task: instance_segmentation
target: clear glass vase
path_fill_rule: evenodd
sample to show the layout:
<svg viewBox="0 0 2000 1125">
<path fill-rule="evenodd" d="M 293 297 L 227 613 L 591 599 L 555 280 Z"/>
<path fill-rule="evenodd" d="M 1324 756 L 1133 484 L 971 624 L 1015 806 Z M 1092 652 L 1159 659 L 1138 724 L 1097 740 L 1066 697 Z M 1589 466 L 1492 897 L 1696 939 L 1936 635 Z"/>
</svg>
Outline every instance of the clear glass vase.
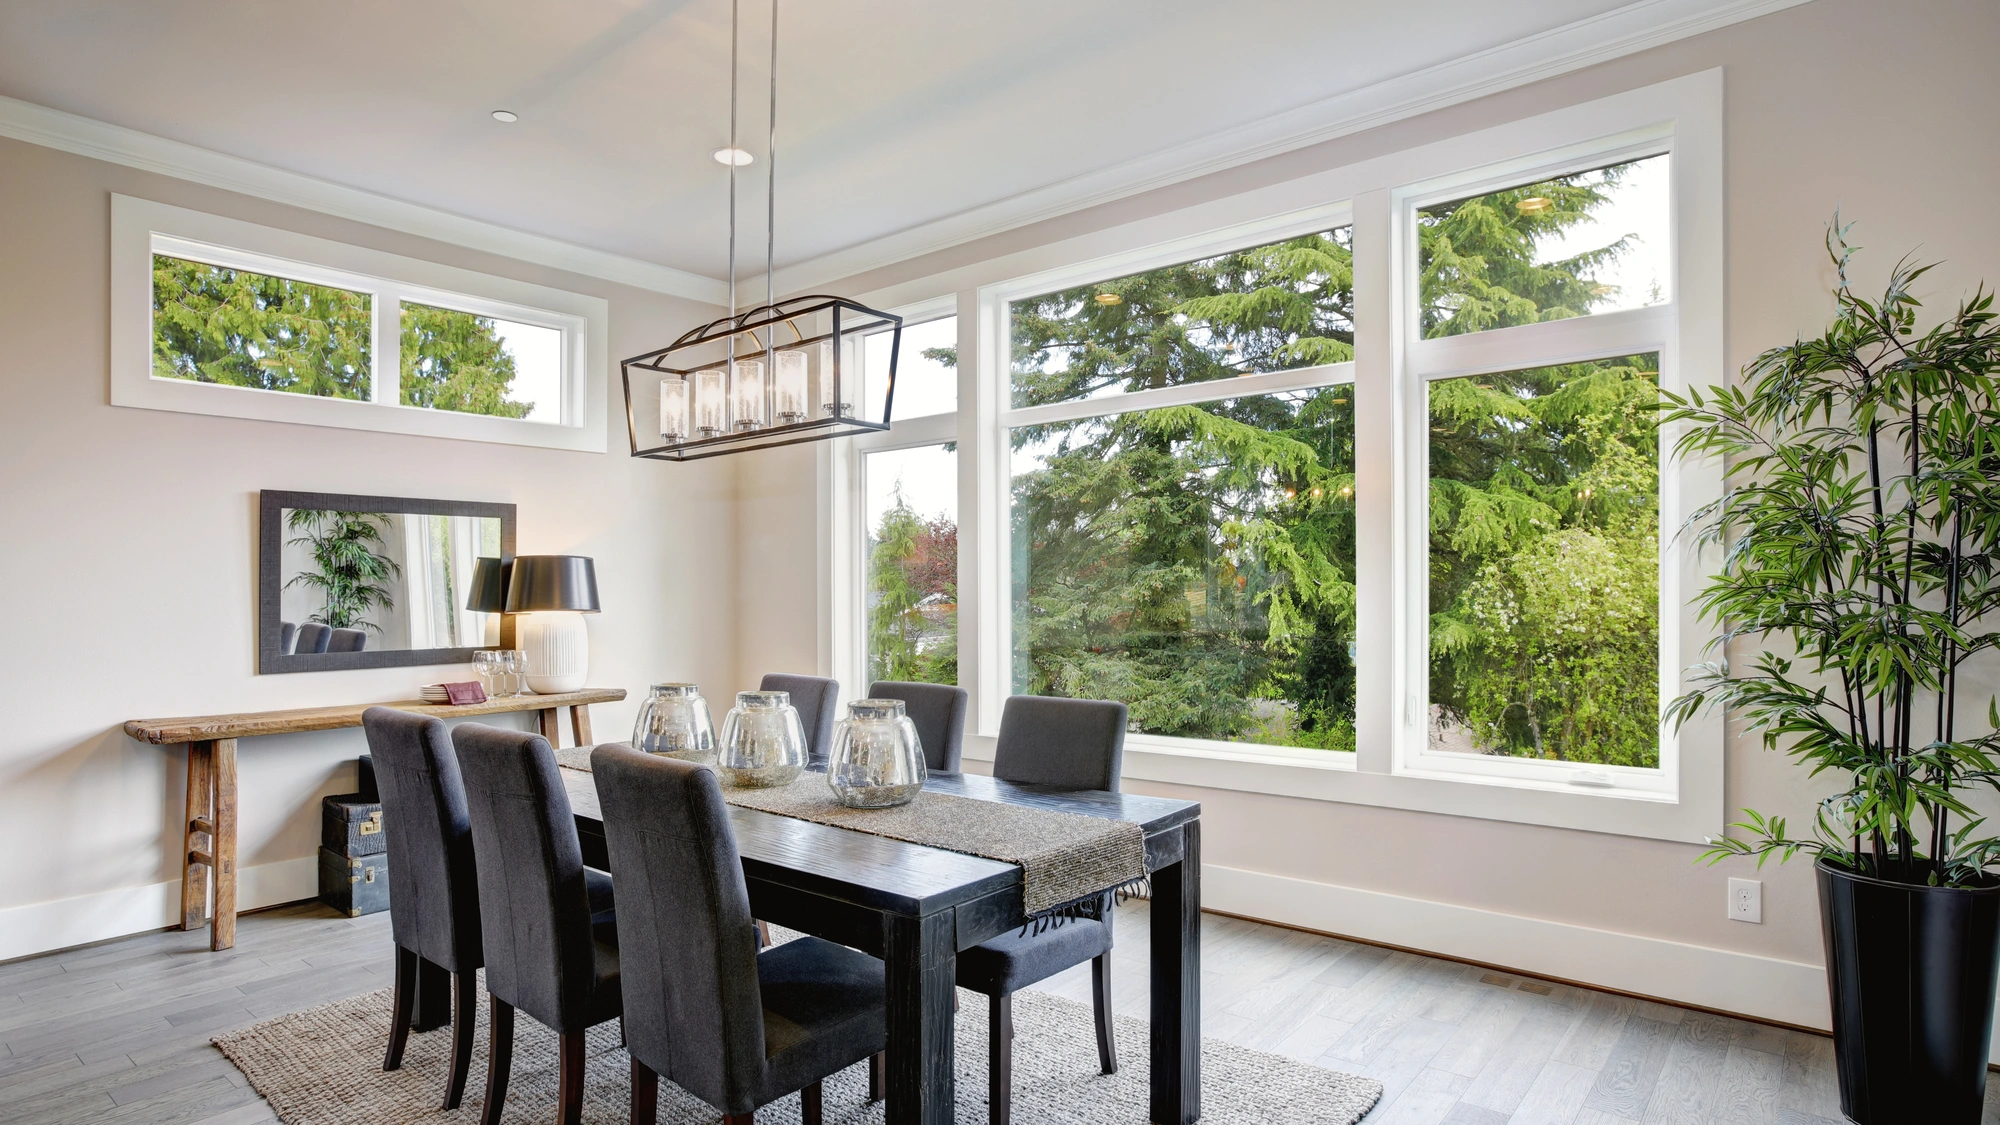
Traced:
<svg viewBox="0 0 2000 1125">
<path fill-rule="evenodd" d="M 709 706 L 696 685 L 685 683 L 664 683 L 653 685 L 649 696 L 641 706 L 631 741 L 634 748 L 648 753 L 708 764 L 716 763 L 716 740 Z"/>
<path fill-rule="evenodd" d="M 914 800 L 926 780 L 926 762 L 916 729 L 906 714 L 903 701 L 891 699 L 868 699 L 849 703 L 849 715 L 837 724 L 828 766 L 828 782 L 839 802 L 851 808 L 877 808 L 899 806 Z"/>
<path fill-rule="evenodd" d="M 807 745 L 800 717 L 784 691 L 747 691 L 736 694 L 737 705 L 725 717 L 718 749 L 718 770 L 725 785 L 746 788 L 774 787 L 788 784 L 799 776 L 807 763 Z"/>
</svg>

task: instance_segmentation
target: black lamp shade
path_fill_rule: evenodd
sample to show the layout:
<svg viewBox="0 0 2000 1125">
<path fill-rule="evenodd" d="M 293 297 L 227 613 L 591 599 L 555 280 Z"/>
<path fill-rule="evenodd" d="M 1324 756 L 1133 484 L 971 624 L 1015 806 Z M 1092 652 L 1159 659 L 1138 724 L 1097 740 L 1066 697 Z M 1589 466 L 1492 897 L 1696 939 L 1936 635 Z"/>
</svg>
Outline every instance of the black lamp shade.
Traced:
<svg viewBox="0 0 2000 1125">
<path fill-rule="evenodd" d="M 467 610 L 489 613 L 504 612 L 507 589 L 507 577 L 512 564 L 495 557 L 480 557 L 475 560 L 475 565 L 470 584 L 470 595 L 466 606 Z"/>
<path fill-rule="evenodd" d="M 555 611 L 600 612 L 593 558 L 581 556 L 551 555 L 547 556 L 519 556 L 513 561 L 504 606 L 505 613 L 517 613 Z"/>
</svg>

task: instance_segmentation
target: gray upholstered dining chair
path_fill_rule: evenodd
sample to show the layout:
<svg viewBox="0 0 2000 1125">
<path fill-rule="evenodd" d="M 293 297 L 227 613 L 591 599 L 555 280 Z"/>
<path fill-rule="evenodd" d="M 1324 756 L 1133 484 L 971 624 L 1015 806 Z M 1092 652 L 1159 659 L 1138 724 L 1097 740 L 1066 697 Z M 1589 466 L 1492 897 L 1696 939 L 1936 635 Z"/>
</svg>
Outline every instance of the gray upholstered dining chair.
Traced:
<svg viewBox="0 0 2000 1125">
<path fill-rule="evenodd" d="M 396 866 L 396 888 L 389 907 L 396 958 L 392 1027 L 382 1069 L 399 1069 L 414 1019 L 418 1030 L 446 1014 L 454 1028 L 451 1062 L 442 1109 L 451 1110 L 459 1106 L 470 1066 L 478 991 L 476 972 L 483 964 L 474 855 L 465 794 L 448 728 L 438 719 L 378 706 L 365 710 L 362 718 L 383 811 L 384 840 Z M 439 992 L 448 979 L 453 1002 L 447 1009 Z"/>
<path fill-rule="evenodd" d="M 957 985 L 989 996 L 989 1111 L 991 1125 L 1006 1125 L 1010 1118 L 1013 1023 L 1011 1007 L 1012 993 L 1087 960 L 1091 962 L 1096 1031 L 1101 1069 L 1106 1075 L 1116 1072 L 1109 973 L 1113 939 L 1111 910 L 1104 909 L 1101 918 L 1074 918 L 1041 931 L 1010 932 L 962 952 L 957 960 Z M 995 750 L 993 777 L 1065 789 L 1118 791 L 1122 772 L 1122 749 L 1129 711 L 1123 703 L 1016 695 L 1006 700 Z"/>
<path fill-rule="evenodd" d="M 955 773 L 961 771 L 963 734 L 969 699 L 968 692 L 960 687 L 917 682 L 877 681 L 869 688 L 869 698 L 902 700 L 919 737 L 929 770 Z"/>
<path fill-rule="evenodd" d="M 715 773 L 705 766 L 637 752 L 622 744 L 604 744 L 591 753 L 609 852 L 618 875 L 626 938 L 621 950 L 626 1046 L 632 1061 L 632 1123 L 656 1122 L 658 1078 L 664 1077 L 725 1114 L 725 1125 L 752 1125 L 757 1108 L 799 1090 L 803 1125 L 821 1125 L 822 1079 L 884 1050 L 887 1041 L 884 965 L 872 957 L 818 938 L 806 936 L 759 953 L 741 861 Z"/>
<path fill-rule="evenodd" d="M 491 998 L 489 1066 L 482 1125 L 498 1125 L 512 1061 L 514 1012 L 520 1009 L 557 1032 L 559 1125 L 577 1125 L 581 1121 L 586 1029 L 621 1015 L 618 937 L 608 878 L 584 867 L 571 806 L 548 741 L 537 735 L 467 723 L 453 730 L 453 741 L 464 782 L 475 851 L 487 989 Z"/>
<path fill-rule="evenodd" d="M 332 632 L 329 626 L 316 622 L 306 622 L 299 626 L 294 652 L 299 655 L 326 653 Z"/>
<path fill-rule="evenodd" d="M 294 622 L 282 621 L 279 649 L 280 655 L 287 655 L 292 654 L 297 632 L 297 626 Z"/>
<path fill-rule="evenodd" d="M 324 652 L 359 652 L 365 649 L 367 641 L 367 632 L 361 629 L 343 628 L 332 630 Z"/>
<path fill-rule="evenodd" d="M 809 764 L 824 766 L 830 753 L 839 691 L 838 681 L 820 677 L 776 673 L 763 675 L 759 690 L 789 692 L 792 706 L 798 710 L 807 740 Z"/>
</svg>

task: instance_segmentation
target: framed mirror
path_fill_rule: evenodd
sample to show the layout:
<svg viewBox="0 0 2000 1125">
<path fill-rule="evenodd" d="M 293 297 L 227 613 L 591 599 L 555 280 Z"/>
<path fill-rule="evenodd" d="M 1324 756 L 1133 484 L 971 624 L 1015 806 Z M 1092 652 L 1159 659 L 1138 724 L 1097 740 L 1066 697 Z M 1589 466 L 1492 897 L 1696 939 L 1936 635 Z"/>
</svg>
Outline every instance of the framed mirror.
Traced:
<svg viewBox="0 0 2000 1125">
<path fill-rule="evenodd" d="M 479 648 L 514 648 L 514 621 L 497 609 L 515 550 L 515 505 L 508 504 L 266 490 L 260 492 L 259 535 L 258 672 L 264 674 L 469 662 Z"/>
</svg>

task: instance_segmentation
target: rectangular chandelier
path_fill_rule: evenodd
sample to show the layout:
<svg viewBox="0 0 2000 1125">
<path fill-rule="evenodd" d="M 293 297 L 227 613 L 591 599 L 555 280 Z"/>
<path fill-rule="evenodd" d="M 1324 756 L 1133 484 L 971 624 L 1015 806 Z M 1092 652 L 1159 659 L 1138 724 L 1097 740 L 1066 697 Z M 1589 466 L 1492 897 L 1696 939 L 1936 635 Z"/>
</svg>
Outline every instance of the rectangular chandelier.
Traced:
<svg viewBox="0 0 2000 1125">
<path fill-rule="evenodd" d="M 692 329 L 669 346 L 621 361 L 631 455 L 659 460 L 684 461 L 890 429 L 902 318 L 834 295 L 808 295 L 771 303 Z M 863 340 L 887 335 L 889 348 L 880 422 L 868 419 Z M 652 444 L 656 422 L 659 444 Z M 642 425 L 649 437 L 642 446 Z"/>
</svg>

